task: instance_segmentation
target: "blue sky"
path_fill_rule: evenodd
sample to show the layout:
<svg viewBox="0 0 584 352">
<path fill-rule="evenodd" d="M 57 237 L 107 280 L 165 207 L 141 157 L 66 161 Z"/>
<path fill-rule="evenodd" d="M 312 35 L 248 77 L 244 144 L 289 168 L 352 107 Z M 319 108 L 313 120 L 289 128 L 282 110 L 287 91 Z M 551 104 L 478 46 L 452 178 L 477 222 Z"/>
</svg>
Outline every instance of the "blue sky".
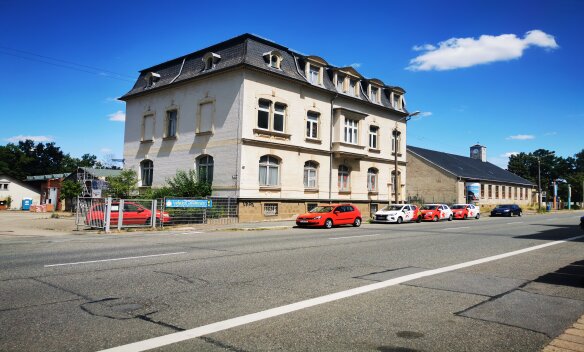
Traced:
<svg viewBox="0 0 584 352">
<path fill-rule="evenodd" d="M 407 144 L 467 156 L 469 147 L 477 142 L 487 147 L 488 160 L 505 168 L 509 153 L 530 152 L 540 148 L 549 149 L 564 157 L 572 156 L 584 148 L 584 25 L 584 0 L 536 1 L 396 1 L 326 2 L 320 1 L 266 2 L 120 1 L 0 1 L 0 62 L 2 82 L 0 86 L 1 145 L 27 136 L 41 142 L 52 141 L 74 157 L 90 152 L 102 159 L 109 155 L 122 158 L 125 105 L 115 100 L 130 89 L 140 70 L 244 33 L 254 33 L 305 54 L 319 55 L 336 66 L 353 65 L 362 75 L 405 88 L 409 111 L 420 110 L 423 116 L 409 121 Z"/>
</svg>

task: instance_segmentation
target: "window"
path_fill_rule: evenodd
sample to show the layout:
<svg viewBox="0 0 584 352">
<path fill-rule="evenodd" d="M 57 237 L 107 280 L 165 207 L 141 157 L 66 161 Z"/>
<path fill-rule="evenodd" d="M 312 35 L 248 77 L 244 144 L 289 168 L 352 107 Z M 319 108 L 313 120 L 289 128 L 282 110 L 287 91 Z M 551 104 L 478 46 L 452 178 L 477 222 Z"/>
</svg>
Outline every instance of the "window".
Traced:
<svg viewBox="0 0 584 352">
<path fill-rule="evenodd" d="M 278 204 L 276 203 L 265 203 L 263 206 L 263 211 L 265 216 L 274 216 L 278 215 Z"/>
<path fill-rule="evenodd" d="M 392 152 L 396 153 L 394 152 L 400 153 L 401 151 L 401 132 L 397 131 L 394 130 L 392 133 Z"/>
<path fill-rule="evenodd" d="M 153 162 L 150 160 L 144 160 L 140 163 L 141 173 L 141 186 L 152 186 L 153 178 Z"/>
<path fill-rule="evenodd" d="M 317 207 L 319 205 L 316 203 L 308 203 L 307 206 L 307 212 L 309 212 L 313 209 Z"/>
<path fill-rule="evenodd" d="M 210 70 L 216 67 L 217 62 L 221 59 L 221 56 L 217 54 L 211 52 L 207 52 L 203 57 L 202 60 L 204 64 L 204 70 Z"/>
<path fill-rule="evenodd" d="M 369 147 L 373 149 L 378 149 L 378 134 L 379 128 L 376 126 L 370 126 L 369 133 Z"/>
<path fill-rule="evenodd" d="M 258 117 L 258 128 L 265 129 L 269 129 L 269 119 L 271 102 L 266 100 L 259 100 Z"/>
<path fill-rule="evenodd" d="M 488 198 L 492 198 L 492 185 L 488 185 Z"/>
<path fill-rule="evenodd" d="M 340 165 L 338 169 L 338 188 L 340 192 L 346 192 L 350 191 L 350 176 L 348 167 L 344 165 Z"/>
<path fill-rule="evenodd" d="M 508 193 L 509 199 L 512 199 L 512 189 L 510 185 L 508 188 Z"/>
<path fill-rule="evenodd" d="M 401 110 L 401 95 L 399 94 L 393 93 L 393 99 L 392 104 L 395 110 Z"/>
<path fill-rule="evenodd" d="M 2 183 L 1 185 L 0 183 L 0 190 L 8 190 L 8 185 L 10 184 L 6 183 Z"/>
<path fill-rule="evenodd" d="M 369 192 L 376 192 L 377 190 L 377 180 L 378 170 L 374 168 L 369 168 L 367 174 L 367 188 Z"/>
<path fill-rule="evenodd" d="M 309 111 L 307 114 L 307 124 L 306 137 L 311 138 L 317 139 L 318 137 L 318 126 L 319 114 L 314 112 Z"/>
<path fill-rule="evenodd" d="M 153 113 L 148 115 L 143 116 L 142 135 L 142 141 L 152 141 L 153 139 L 154 127 L 154 117 Z"/>
<path fill-rule="evenodd" d="M 318 165 L 316 162 L 312 161 L 307 161 L 304 165 L 304 187 L 307 188 L 317 188 L 317 169 Z"/>
<path fill-rule="evenodd" d="M 273 51 L 262 54 L 267 65 L 272 68 L 276 69 L 280 69 L 281 67 L 282 59 L 282 55 L 277 51 Z"/>
<path fill-rule="evenodd" d="M 310 65 L 308 75 L 308 79 L 310 83 L 315 84 L 320 84 L 321 80 L 320 81 L 320 76 L 321 68 L 316 66 L 315 66 L 308 64 Z"/>
<path fill-rule="evenodd" d="M 493 186 L 495 187 L 495 198 L 498 199 L 499 199 L 499 186 L 497 185 Z"/>
<path fill-rule="evenodd" d="M 358 142 L 358 121 L 356 120 L 349 119 L 345 119 L 344 138 L 344 142 L 352 144 L 357 144 Z"/>
<path fill-rule="evenodd" d="M 520 188 L 519 192 L 519 196 L 520 198 L 518 199 L 522 200 L 523 199 L 523 195 L 524 191 L 523 193 L 523 188 Z"/>
<path fill-rule="evenodd" d="M 518 194 L 517 187 L 515 187 L 514 190 L 514 199 L 517 199 L 518 198 Z"/>
<path fill-rule="evenodd" d="M 481 198 L 484 198 L 485 197 L 484 184 L 481 184 Z"/>
<path fill-rule="evenodd" d="M 198 158 L 196 162 L 196 167 L 198 179 L 199 181 L 208 183 L 212 185 L 213 177 L 213 172 L 214 162 L 213 157 L 207 155 L 203 155 Z"/>
<path fill-rule="evenodd" d="M 197 129 L 197 133 L 212 132 L 213 130 L 213 123 L 214 101 L 204 102 L 199 104 L 199 108 L 200 114 Z"/>
<path fill-rule="evenodd" d="M 168 110 L 167 113 L 166 128 L 165 137 L 176 137 L 177 125 L 177 110 Z"/>
<path fill-rule="evenodd" d="M 286 111 L 287 105 L 280 103 L 275 103 L 273 111 L 272 110 L 272 102 L 264 99 L 260 99 L 258 109 L 258 129 L 270 130 L 283 133 L 285 129 L 285 121 Z"/>
<path fill-rule="evenodd" d="M 356 88 L 356 81 L 354 80 L 349 80 L 349 84 L 348 93 L 353 96 L 355 96 L 357 91 Z"/>
<path fill-rule="evenodd" d="M 505 199 L 506 198 L 506 194 L 505 190 L 506 192 L 506 187 L 504 186 L 502 186 L 502 199 Z"/>
<path fill-rule="evenodd" d="M 279 186 L 279 162 L 275 157 L 266 155 L 261 157 L 259 163 L 259 180 L 260 186 Z"/>
<path fill-rule="evenodd" d="M 342 92 L 344 92 L 344 85 L 345 77 L 340 75 L 337 75 L 336 87 L 337 91 Z"/>
<path fill-rule="evenodd" d="M 379 97 L 378 92 L 379 94 L 379 90 L 377 87 L 371 86 L 370 87 L 370 98 L 371 102 L 378 103 L 379 103 Z"/>
<path fill-rule="evenodd" d="M 280 132 L 284 132 L 284 119 L 286 106 L 283 104 L 277 103 L 275 104 L 274 119 L 273 126 L 273 130 Z"/>
<path fill-rule="evenodd" d="M 148 72 L 144 77 L 144 78 L 146 81 L 146 87 L 152 87 L 160 80 L 161 76 L 160 74 L 153 72 Z"/>
</svg>

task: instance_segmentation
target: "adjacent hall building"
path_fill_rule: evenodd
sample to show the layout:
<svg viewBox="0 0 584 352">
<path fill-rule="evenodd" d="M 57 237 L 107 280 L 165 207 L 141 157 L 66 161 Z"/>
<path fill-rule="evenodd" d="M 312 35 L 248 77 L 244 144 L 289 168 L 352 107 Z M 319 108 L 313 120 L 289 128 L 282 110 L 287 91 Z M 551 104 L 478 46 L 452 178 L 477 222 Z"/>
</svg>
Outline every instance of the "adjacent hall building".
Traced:
<svg viewBox="0 0 584 352">
<path fill-rule="evenodd" d="M 408 114 L 404 88 L 387 84 L 378 79 L 363 77 L 354 67 L 337 67 L 318 56 L 301 54 L 281 45 L 250 34 L 245 34 L 218 44 L 143 70 L 132 89 L 120 99 L 126 102 L 126 116 L 124 142 L 125 167 L 138 171 L 141 188 L 160 187 L 179 170 L 197 169 L 199 178 L 212 183 L 213 196 L 237 197 L 240 221 L 291 218 L 322 202 L 353 202 L 359 207 L 365 217 L 394 198 L 396 191 L 401 202 L 406 200 L 406 118 Z M 398 160 L 397 176 L 394 164 L 395 152 Z"/>
<path fill-rule="evenodd" d="M 537 192 L 536 187 L 533 183 L 486 161 L 486 147 L 479 145 L 475 145 L 470 148 L 470 157 L 463 156 L 425 149 L 407 145 L 408 170 L 407 187 L 408 200 L 425 203 L 473 203 L 481 205 L 490 205 L 514 203 L 523 206 L 537 203 Z"/>
</svg>

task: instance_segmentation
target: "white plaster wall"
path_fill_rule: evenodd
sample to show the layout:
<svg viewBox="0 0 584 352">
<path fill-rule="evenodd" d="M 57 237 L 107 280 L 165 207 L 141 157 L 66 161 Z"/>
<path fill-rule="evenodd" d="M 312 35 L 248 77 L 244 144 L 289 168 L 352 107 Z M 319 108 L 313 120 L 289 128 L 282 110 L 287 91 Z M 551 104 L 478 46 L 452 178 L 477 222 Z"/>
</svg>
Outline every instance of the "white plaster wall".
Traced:
<svg viewBox="0 0 584 352">
<path fill-rule="evenodd" d="M 0 183 L 9 183 L 8 190 L 0 189 L 0 200 L 5 200 L 9 195 L 12 199 L 10 210 L 11 209 L 17 210 L 22 208 L 22 200 L 25 198 L 33 198 L 33 204 L 40 205 L 40 192 L 23 186 L 17 183 L 12 179 L 5 177 L 0 177 Z"/>
</svg>

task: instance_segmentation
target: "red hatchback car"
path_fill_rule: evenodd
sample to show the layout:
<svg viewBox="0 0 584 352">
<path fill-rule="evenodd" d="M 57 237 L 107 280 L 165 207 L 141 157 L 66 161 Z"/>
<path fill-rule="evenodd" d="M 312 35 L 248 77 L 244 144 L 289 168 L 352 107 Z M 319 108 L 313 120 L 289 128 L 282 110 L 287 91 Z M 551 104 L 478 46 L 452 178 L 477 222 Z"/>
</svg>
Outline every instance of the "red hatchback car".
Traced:
<svg viewBox="0 0 584 352">
<path fill-rule="evenodd" d="M 317 226 L 324 227 L 328 229 L 338 225 L 352 225 L 356 227 L 360 226 L 362 219 L 360 211 L 355 205 L 349 204 L 332 204 L 330 205 L 320 205 L 314 208 L 307 213 L 299 215 L 296 220 L 296 224 L 299 226 Z"/>
<path fill-rule="evenodd" d="M 138 203 L 127 201 L 124 202 L 123 219 L 123 225 L 147 225 L 151 223 L 152 211 Z M 102 227 L 105 216 L 104 209 L 106 204 L 96 204 L 87 212 L 86 219 L 86 224 L 91 226 Z M 117 225 L 119 218 L 119 202 L 112 202 L 110 225 Z M 159 209 L 156 213 L 156 218 L 157 222 L 169 223 L 171 219 L 168 213 L 164 212 L 163 214 Z"/>
</svg>

